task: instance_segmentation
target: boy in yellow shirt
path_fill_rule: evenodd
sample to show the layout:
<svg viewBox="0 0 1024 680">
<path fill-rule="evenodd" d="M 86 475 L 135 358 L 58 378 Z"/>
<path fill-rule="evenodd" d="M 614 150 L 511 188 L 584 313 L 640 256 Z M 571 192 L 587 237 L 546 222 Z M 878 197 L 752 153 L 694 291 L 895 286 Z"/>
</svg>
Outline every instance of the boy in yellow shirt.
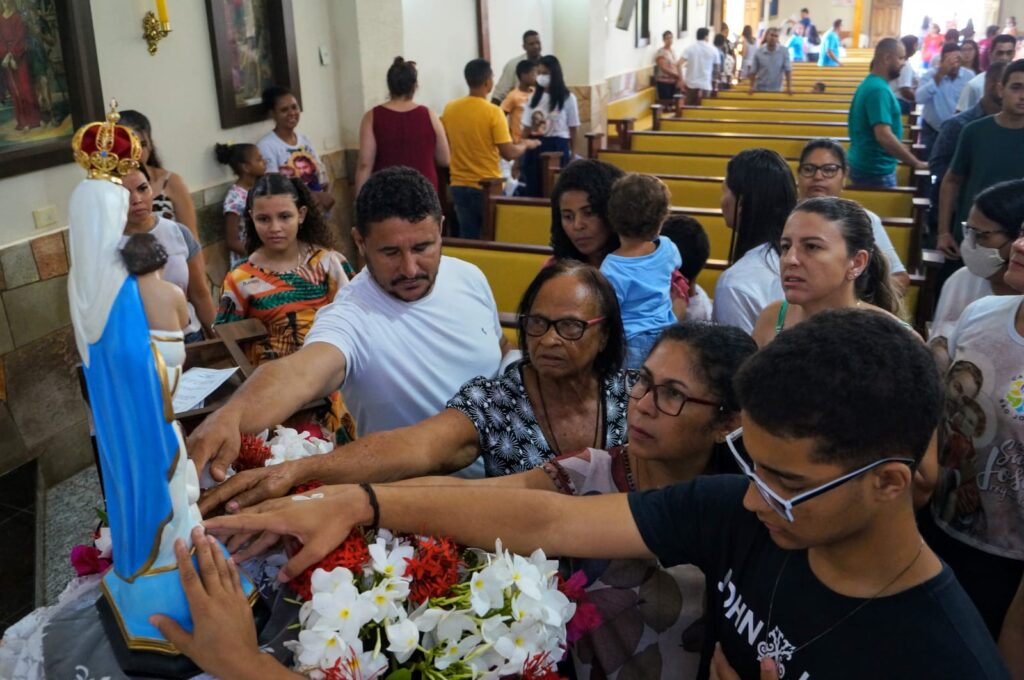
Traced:
<svg viewBox="0 0 1024 680">
<path fill-rule="evenodd" d="M 522 60 L 517 64 L 516 73 L 518 80 L 518 87 L 510 91 L 502 103 L 501 108 L 508 116 L 510 132 L 513 142 L 522 142 L 522 116 L 526 103 L 533 94 L 536 77 L 536 64 L 527 60 Z"/>
</svg>

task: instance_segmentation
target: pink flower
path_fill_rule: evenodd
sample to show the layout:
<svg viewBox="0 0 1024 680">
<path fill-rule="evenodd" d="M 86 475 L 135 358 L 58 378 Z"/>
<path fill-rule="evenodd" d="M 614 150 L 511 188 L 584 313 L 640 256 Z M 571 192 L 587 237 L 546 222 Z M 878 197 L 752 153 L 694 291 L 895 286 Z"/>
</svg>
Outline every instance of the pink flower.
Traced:
<svg viewBox="0 0 1024 680">
<path fill-rule="evenodd" d="M 574 616 L 567 624 L 567 643 L 572 644 L 602 624 L 603 620 L 599 610 L 595 604 L 586 600 L 578 602 Z"/>
<path fill-rule="evenodd" d="M 77 576 L 81 577 L 93 574 L 100 574 L 105 572 L 112 564 L 111 560 L 102 557 L 99 549 L 91 545 L 77 545 L 72 550 L 70 556 L 70 562 L 75 571 Z"/>
</svg>

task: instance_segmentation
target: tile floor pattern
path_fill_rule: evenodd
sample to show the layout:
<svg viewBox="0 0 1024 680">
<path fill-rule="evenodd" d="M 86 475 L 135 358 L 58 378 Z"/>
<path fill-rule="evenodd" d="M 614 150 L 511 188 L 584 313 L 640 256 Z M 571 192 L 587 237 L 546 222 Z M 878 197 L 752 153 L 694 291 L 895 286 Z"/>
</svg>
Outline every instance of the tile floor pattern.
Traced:
<svg viewBox="0 0 1024 680">
<path fill-rule="evenodd" d="M 5 584 L 0 590 L 0 633 L 33 609 L 35 592 L 36 534 L 36 465 L 33 461 L 0 478 L 0 533 L 6 546 L 14 549 L 0 551 L 0 583 Z"/>
<path fill-rule="evenodd" d="M 40 577 L 45 579 L 44 597 L 48 605 L 54 603 L 67 584 L 75 575 L 69 561 L 70 551 L 75 545 L 89 542 L 91 533 L 99 523 L 96 510 L 102 506 L 102 496 L 96 467 L 89 467 L 50 489 L 46 493 L 45 532 L 45 566 L 40 571 Z"/>
</svg>

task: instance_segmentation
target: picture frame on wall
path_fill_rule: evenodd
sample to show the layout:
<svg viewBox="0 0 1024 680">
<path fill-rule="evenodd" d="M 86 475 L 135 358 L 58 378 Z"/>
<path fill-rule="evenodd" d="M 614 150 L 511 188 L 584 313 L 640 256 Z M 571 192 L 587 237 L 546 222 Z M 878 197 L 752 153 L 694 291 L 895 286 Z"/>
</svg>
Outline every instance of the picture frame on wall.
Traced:
<svg viewBox="0 0 1024 680">
<path fill-rule="evenodd" d="M 268 85 L 278 85 L 289 88 L 301 103 L 301 94 L 297 62 L 292 0 L 206 0 L 208 21 L 219 112 L 222 128 L 227 129 L 263 120 L 267 117 L 261 99 L 261 93 Z"/>
<path fill-rule="evenodd" d="M 677 38 L 680 38 L 684 36 L 688 30 L 688 0 L 680 0 L 677 4 Z"/>
<path fill-rule="evenodd" d="M 0 32 L 6 39 L 0 43 L 0 179 L 73 162 L 70 143 L 75 130 L 88 122 L 102 119 L 105 111 L 96 53 L 90 0 L 33 0 L 19 3 L 14 0 L 0 0 Z"/>
</svg>

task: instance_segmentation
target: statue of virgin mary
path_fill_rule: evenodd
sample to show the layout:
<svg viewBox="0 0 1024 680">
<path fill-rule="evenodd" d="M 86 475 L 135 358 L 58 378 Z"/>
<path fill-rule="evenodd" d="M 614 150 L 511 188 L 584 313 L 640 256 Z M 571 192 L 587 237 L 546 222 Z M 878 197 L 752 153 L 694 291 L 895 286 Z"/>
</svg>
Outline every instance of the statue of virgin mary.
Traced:
<svg viewBox="0 0 1024 680">
<path fill-rule="evenodd" d="M 177 570 L 173 546 L 179 537 L 189 546 L 191 529 L 202 522 L 196 503 L 199 491 L 196 469 L 190 460 L 170 402 L 185 358 L 181 329 L 150 329 L 136 278 L 127 272 L 120 250 L 129 204 L 129 194 L 119 179 L 137 170 L 141 146 L 130 129 L 116 124 L 119 117 L 113 107 L 105 122 L 83 126 L 73 138 L 74 157 L 90 174 L 73 192 L 68 206 L 71 264 L 68 287 L 72 322 L 84 372 L 99 454 L 103 489 L 112 538 L 113 567 L 102 580 L 104 607 L 113 616 L 128 651 L 178 655 L 178 651 L 148 621 L 149 615 L 159 612 L 175 618 L 185 629 L 191 629 L 191 619 Z"/>
</svg>

